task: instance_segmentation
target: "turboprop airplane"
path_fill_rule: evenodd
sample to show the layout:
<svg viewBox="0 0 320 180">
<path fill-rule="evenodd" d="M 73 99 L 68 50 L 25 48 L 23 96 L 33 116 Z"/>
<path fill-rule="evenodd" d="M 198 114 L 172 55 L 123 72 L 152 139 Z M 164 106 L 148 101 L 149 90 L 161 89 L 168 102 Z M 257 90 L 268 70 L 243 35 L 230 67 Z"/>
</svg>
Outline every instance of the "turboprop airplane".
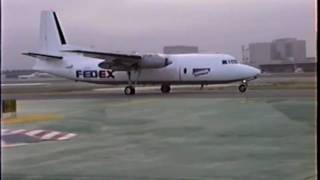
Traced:
<svg viewBox="0 0 320 180">
<path fill-rule="evenodd" d="M 124 90 L 125 95 L 131 95 L 135 94 L 135 84 L 156 84 L 161 85 L 161 93 L 169 93 L 171 89 L 169 85 L 184 84 L 197 84 L 201 85 L 208 84 L 216 84 L 236 82 L 241 82 L 238 88 L 241 93 L 245 92 L 248 86 L 248 81 L 255 79 L 260 75 L 260 70 L 247 65 L 241 64 L 232 56 L 225 54 L 162 54 L 158 53 L 152 54 L 128 54 L 104 52 L 100 52 L 89 49 L 77 48 L 68 44 L 66 40 L 56 14 L 54 11 L 42 11 L 40 21 L 40 49 L 32 52 L 22 53 L 22 54 L 36 58 L 36 62 L 33 69 L 49 73 L 78 81 L 93 83 L 110 84 L 127 84 Z"/>
</svg>

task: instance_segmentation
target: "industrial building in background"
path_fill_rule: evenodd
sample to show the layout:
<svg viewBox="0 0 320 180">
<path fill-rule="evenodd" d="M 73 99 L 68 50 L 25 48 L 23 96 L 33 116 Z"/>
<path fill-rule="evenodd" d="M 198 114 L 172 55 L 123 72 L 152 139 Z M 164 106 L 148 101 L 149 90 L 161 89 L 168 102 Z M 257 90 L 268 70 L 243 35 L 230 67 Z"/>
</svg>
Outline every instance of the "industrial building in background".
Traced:
<svg viewBox="0 0 320 180">
<path fill-rule="evenodd" d="M 199 53 L 199 48 L 196 46 L 187 46 L 179 45 L 177 46 L 165 46 L 163 49 L 163 53 L 166 54 L 182 54 L 186 53 L 184 54 L 193 53 Z"/>
<path fill-rule="evenodd" d="M 306 40 L 299 40 L 295 38 L 282 38 L 280 39 L 276 39 L 271 42 L 266 42 L 250 43 L 247 48 L 244 46 L 242 46 L 242 59 L 243 63 L 251 65 L 260 68 L 264 72 L 316 72 L 316 61 L 315 57 L 306 57 Z"/>
</svg>

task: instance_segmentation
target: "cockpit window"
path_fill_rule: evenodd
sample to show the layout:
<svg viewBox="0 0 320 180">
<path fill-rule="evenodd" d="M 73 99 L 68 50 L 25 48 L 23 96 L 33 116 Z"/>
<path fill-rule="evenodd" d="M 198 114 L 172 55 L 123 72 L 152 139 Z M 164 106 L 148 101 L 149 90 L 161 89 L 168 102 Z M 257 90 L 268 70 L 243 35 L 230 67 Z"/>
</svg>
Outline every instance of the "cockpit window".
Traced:
<svg viewBox="0 0 320 180">
<path fill-rule="evenodd" d="M 237 60 L 231 60 L 232 65 L 233 64 L 237 64 L 238 63 Z"/>
<path fill-rule="evenodd" d="M 238 61 L 233 59 L 231 60 L 222 60 L 222 64 L 224 65 L 225 64 L 238 64 Z"/>
</svg>

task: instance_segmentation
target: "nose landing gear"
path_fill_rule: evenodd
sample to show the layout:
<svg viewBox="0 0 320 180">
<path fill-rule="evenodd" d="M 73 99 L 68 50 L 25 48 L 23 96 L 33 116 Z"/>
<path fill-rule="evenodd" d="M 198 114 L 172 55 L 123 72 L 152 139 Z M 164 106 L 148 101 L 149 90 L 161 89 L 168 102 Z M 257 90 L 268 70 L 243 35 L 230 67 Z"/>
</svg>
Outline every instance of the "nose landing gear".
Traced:
<svg viewBox="0 0 320 180">
<path fill-rule="evenodd" d="M 248 85 L 246 80 L 243 80 L 241 84 L 240 84 L 238 88 L 241 93 L 244 93 L 247 89 Z"/>
</svg>

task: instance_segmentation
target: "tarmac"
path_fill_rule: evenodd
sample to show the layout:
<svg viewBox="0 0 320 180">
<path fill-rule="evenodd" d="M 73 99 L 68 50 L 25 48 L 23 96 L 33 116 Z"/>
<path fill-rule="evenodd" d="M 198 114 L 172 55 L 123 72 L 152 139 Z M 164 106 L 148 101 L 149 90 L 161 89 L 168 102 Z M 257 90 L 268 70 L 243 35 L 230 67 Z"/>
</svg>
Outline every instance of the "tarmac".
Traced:
<svg viewBox="0 0 320 180">
<path fill-rule="evenodd" d="M 144 179 L 159 179 L 163 180 L 182 179 L 316 179 L 316 142 L 315 138 L 316 118 L 316 89 L 300 85 L 314 82 L 311 77 L 303 77 L 303 79 L 283 77 L 284 79 L 274 77 L 266 78 L 251 86 L 246 93 L 242 94 L 237 91 L 236 84 L 221 86 L 208 86 L 199 91 L 199 86 L 178 86 L 173 88 L 173 92 L 169 94 L 161 94 L 158 87 L 139 87 L 135 96 L 124 96 L 121 86 L 86 85 L 64 81 L 46 82 L 36 82 L 45 84 L 8 86 L 2 97 L 9 99 L 16 98 L 18 111 L 15 121 L 2 121 L 3 128 L 12 129 L 44 129 L 78 134 L 68 141 L 34 143 L 29 145 L 2 149 L 3 178 L 8 179 Z M 269 83 L 280 83 L 286 84 L 270 88 Z M 50 118 L 34 118 L 35 122 L 29 119 L 33 117 L 52 117 Z"/>
</svg>

